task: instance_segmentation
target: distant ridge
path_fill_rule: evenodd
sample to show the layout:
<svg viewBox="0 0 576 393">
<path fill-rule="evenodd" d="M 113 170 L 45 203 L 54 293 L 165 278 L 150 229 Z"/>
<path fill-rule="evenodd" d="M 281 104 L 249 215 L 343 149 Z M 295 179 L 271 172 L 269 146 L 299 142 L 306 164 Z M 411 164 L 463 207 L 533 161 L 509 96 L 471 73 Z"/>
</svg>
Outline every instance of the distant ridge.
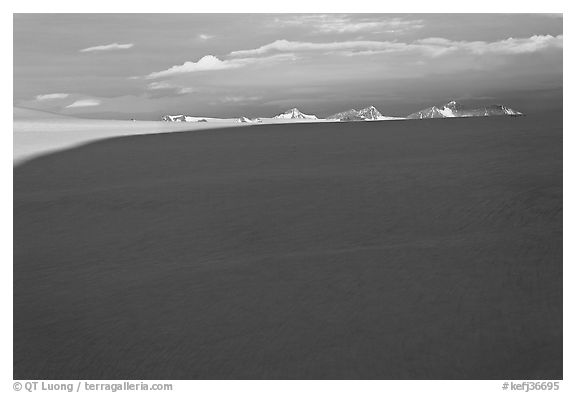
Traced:
<svg viewBox="0 0 576 393">
<path fill-rule="evenodd" d="M 493 105 L 477 108 L 465 108 L 460 104 L 455 101 L 450 101 L 450 102 L 441 107 L 434 106 L 420 110 L 407 116 L 408 119 L 421 119 L 438 118 L 461 117 L 473 117 L 496 116 L 522 116 L 523 113 L 502 105 Z"/>
<path fill-rule="evenodd" d="M 161 119 L 168 122 L 232 122 L 230 121 L 238 122 L 242 122 L 241 119 L 248 119 L 244 117 L 240 118 L 218 118 L 210 117 L 192 116 L 181 114 L 176 115 L 164 115 Z"/>
<path fill-rule="evenodd" d="M 240 117 L 237 121 L 240 123 L 254 123 L 261 122 L 261 120 L 259 119 L 252 119 L 242 116 L 244 117 Z"/>
<path fill-rule="evenodd" d="M 403 119 L 396 117 L 390 117 L 384 116 L 373 106 L 369 106 L 359 110 L 353 109 L 335 114 L 326 118 L 331 120 L 350 121 L 380 120 L 388 120 Z"/>
</svg>

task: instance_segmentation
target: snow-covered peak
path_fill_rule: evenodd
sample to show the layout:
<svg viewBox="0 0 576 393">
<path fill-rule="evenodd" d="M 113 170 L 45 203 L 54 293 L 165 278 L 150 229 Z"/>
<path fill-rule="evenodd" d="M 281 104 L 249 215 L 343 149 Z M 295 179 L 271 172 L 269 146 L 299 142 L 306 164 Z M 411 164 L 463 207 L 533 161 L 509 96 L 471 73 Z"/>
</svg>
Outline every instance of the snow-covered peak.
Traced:
<svg viewBox="0 0 576 393">
<path fill-rule="evenodd" d="M 451 108 L 447 106 L 446 106 L 441 109 L 438 109 L 439 112 L 445 117 L 455 117 L 457 116 L 456 111 Z"/>
<path fill-rule="evenodd" d="M 460 104 L 453 100 L 445 104 L 443 108 L 437 110 L 445 117 L 459 117 L 459 111 L 461 111 L 462 107 Z"/>
<path fill-rule="evenodd" d="M 435 106 L 431 106 L 433 107 L 426 108 L 414 113 L 409 115 L 407 118 L 412 119 L 416 119 L 437 118 L 441 118 L 448 117 L 446 115 L 450 109 L 443 107 L 442 109 Z M 451 118 L 455 116 L 450 116 Z"/>
<path fill-rule="evenodd" d="M 337 113 L 328 117 L 328 119 L 332 120 L 349 121 L 354 121 L 387 120 L 392 120 L 405 119 L 397 117 L 384 116 L 373 106 L 369 106 L 360 110 L 352 109 L 342 112 Z"/>
<path fill-rule="evenodd" d="M 367 120 L 379 120 L 384 118 L 384 117 L 374 106 L 370 106 L 365 108 L 358 111 L 358 115 L 363 118 Z"/>
<path fill-rule="evenodd" d="M 318 118 L 314 115 L 308 115 L 303 113 L 297 108 L 293 108 L 281 114 L 275 116 L 274 118 L 281 119 L 316 119 Z"/>
</svg>

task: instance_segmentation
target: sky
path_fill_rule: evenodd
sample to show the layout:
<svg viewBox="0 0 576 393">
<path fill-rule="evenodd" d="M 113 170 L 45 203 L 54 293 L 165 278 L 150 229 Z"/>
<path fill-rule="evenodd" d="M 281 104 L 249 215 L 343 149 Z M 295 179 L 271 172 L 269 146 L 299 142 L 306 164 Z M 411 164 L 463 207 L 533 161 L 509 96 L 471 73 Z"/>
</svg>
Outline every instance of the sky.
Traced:
<svg viewBox="0 0 576 393">
<path fill-rule="evenodd" d="M 441 105 L 453 99 L 470 106 L 502 104 L 527 113 L 562 109 L 563 18 L 561 14 L 14 14 L 14 105 L 80 117 L 155 120 L 166 114 L 224 117 L 270 117 L 294 107 L 306 113 L 324 117 L 337 112 L 374 105 L 383 115 L 402 116 L 433 105 Z"/>
</svg>

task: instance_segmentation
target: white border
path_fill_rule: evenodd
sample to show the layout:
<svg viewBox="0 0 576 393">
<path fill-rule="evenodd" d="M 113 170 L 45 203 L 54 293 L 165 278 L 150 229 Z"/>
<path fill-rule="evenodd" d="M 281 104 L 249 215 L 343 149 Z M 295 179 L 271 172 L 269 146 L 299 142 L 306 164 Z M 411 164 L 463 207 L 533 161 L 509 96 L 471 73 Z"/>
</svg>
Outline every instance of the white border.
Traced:
<svg viewBox="0 0 576 393">
<path fill-rule="evenodd" d="M 385 2 L 381 0 L 364 0 L 360 2 L 346 2 L 298 0 L 271 2 L 251 0 L 198 2 L 166 0 L 155 2 L 103 0 L 88 3 L 75 0 L 55 0 L 45 1 L 36 0 L 32 1 L 10 1 L 2 6 L 1 28 L 4 52 L 11 53 L 1 61 L 4 78 L 13 78 L 13 24 L 12 13 L 103 12 L 142 13 L 225 12 L 230 13 L 299 12 L 434 13 L 474 12 L 495 13 L 564 13 L 564 76 L 564 107 L 569 108 L 573 105 L 572 93 L 574 85 L 571 70 L 576 69 L 572 44 L 573 2 L 549 0 L 535 4 L 517 0 L 511 1 L 486 0 L 469 2 L 413 1 Z M 364 392 L 404 391 L 479 392 L 490 392 L 501 391 L 503 381 L 172 381 L 176 392 L 200 391 L 205 392 L 279 392 L 312 391 L 349 392 L 354 390 Z M 0 142 L 2 165 L 0 172 L 5 187 L 0 194 L 3 221 L 1 239 L 2 262 L 0 266 L 2 299 L 2 356 L 0 367 L 2 373 L 3 391 L 12 391 L 12 231 L 13 184 L 12 137 L 12 95 L 7 86 L 12 86 L 12 82 L 5 81 L 2 85 L 2 119 L 3 125 Z M 575 342 L 573 334 L 576 330 L 573 311 L 575 304 L 574 265 L 576 261 L 574 231 L 570 225 L 575 223 L 575 187 L 573 175 L 576 171 L 576 162 L 571 152 L 576 150 L 574 121 L 570 112 L 564 112 L 564 274 L 564 380 L 560 384 L 560 391 L 576 391 L 573 374 L 576 370 L 574 356 Z"/>
</svg>

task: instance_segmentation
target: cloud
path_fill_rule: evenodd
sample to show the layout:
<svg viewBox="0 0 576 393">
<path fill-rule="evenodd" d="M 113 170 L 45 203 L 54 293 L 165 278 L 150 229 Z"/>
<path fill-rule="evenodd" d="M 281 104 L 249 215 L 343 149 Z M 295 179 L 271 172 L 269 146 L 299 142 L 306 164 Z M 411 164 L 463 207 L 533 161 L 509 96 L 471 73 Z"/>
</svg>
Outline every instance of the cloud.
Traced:
<svg viewBox="0 0 576 393">
<path fill-rule="evenodd" d="M 221 60 L 215 56 L 211 55 L 204 56 L 196 62 L 188 61 L 180 65 L 176 65 L 164 70 L 156 72 L 153 72 L 146 76 L 146 79 L 154 79 L 189 73 L 207 71 L 212 71 L 239 68 L 249 64 L 260 63 L 289 59 L 293 59 L 296 57 L 292 54 L 283 54 L 279 55 L 259 58 L 246 58 L 225 60 Z"/>
<path fill-rule="evenodd" d="M 515 54 L 532 53 L 552 48 L 562 49 L 563 45 L 563 35 L 556 36 L 548 35 L 535 35 L 528 38 L 510 38 L 503 40 L 493 42 L 477 41 L 453 41 L 442 38 L 427 38 L 416 41 L 417 44 L 422 45 L 435 47 L 439 49 L 446 48 L 453 48 L 468 51 L 474 54 L 481 55 L 490 53 L 501 54 Z"/>
<path fill-rule="evenodd" d="M 64 108 L 75 108 L 86 107 L 97 106 L 101 104 L 102 103 L 98 100 L 94 99 L 81 99 L 83 100 L 78 100 L 67 106 Z"/>
<path fill-rule="evenodd" d="M 162 82 L 152 82 L 147 85 L 147 89 L 152 90 L 172 89 L 175 88 L 175 87 L 168 82 L 160 81 Z"/>
<path fill-rule="evenodd" d="M 236 103 L 253 102 L 262 99 L 262 97 L 260 96 L 224 96 L 220 101 L 224 103 Z"/>
<path fill-rule="evenodd" d="M 205 71 L 218 70 L 241 67 L 243 62 L 221 60 L 211 54 L 203 57 L 196 62 L 188 61 L 180 65 L 176 65 L 164 70 L 152 73 L 147 76 L 147 79 L 152 79 L 186 73 Z"/>
<path fill-rule="evenodd" d="M 274 20 L 275 25 L 293 26 L 302 27 L 311 27 L 313 31 L 320 33 L 359 33 L 363 32 L 384 33 L 401 33 L 410 30 L 421 29 L 424 25 L 422 20 L 410 20 L 398 17 L 386 18 L 370 18 L 347 15 L 331 14 L 320 14 L 318 15 L 302 15 L 279 17 Z"/>
<path fill-rule="evenodd" d="M 162 91 L 164 90 L 173 92 L 180 95 L 183 94 L 187 94 L 198 91 L 197 89 L 190 87 L 177 86 L 169 82 L 165 81 L 159 81 L 157 82 L 151 82 L 147 85 L 147 89 L 153 91 Z"/>
<path fill-rule="evenodd" d="M 180 94 L 187 94 L 195 92 L 198 90 L 192 87 L 181 87 L 177 89 L 177 92 Z"/>
<path fill-rule="evenodd" d="M 34 98 L 38 101 L 41 101 L 57 99 L 63 99 L 68 97 L 69 95 L 70 94 L 62 93 L 53 93 L 49 94 L 44 94 L 38 95 Z"/>
<path fill-rule="evenodd" d="M 109 44 L 96 46 L 85 48 L 80 50 L 80 52 L 88 52 L 103 51 L 118 50 L 129 49 L 133 47 L 134 45 L 133 43 L 123 44 L 115 43 L 111 43 L 113 44 Z"/>
<path fill-rule="evenodd" d="M 214 38 L 214 36 L 213 35 L 203 34 L 199 34 L 198 37 L 199 38 L 202 40 L 208 40 Z"/>
<path fill-rule="evenodd" d="M 562 48 L 563 36 L 537 35 L 527 38 L 509 38 L 504 40 L 492 42 L 478 41 L 454 41 L 443 38 L 433 37 L 417 40 L 411 43 L 406 43 L 394 41 L 346 41 L 326 43 L 304 42 L 280 40 L 253 49 L 234 51 L 230 55 L 234 57 L 253 56 L 261 55 L 271 52 L 327 51 L 332 54 L 340 54 L 348 56 L 361 55 L 370 55 L 395 52 L 406 52 L 417 51 L 424 55 L 435 57 L 459 50 L 478 55 L 490 53 L 511 54 L 531 53 L 551 48 Z"/>
<path fill-rule="evenodd" d="M 330 50 L 329 51 L 352 49 L 382 49 L 389 46 L 394 43 L 375 41 L 349 41 L 326 43 L 321 43 L 303 42 L 283 40 L 278 40 L 268 44 L 264 45 L 258 48 L 245 50 L 234 51 L 230 53 L 231 56 L 236 57 L 259 55 L 265 54 L 269 52 L 276 51 L 285 52 Z"/>
</svg>

